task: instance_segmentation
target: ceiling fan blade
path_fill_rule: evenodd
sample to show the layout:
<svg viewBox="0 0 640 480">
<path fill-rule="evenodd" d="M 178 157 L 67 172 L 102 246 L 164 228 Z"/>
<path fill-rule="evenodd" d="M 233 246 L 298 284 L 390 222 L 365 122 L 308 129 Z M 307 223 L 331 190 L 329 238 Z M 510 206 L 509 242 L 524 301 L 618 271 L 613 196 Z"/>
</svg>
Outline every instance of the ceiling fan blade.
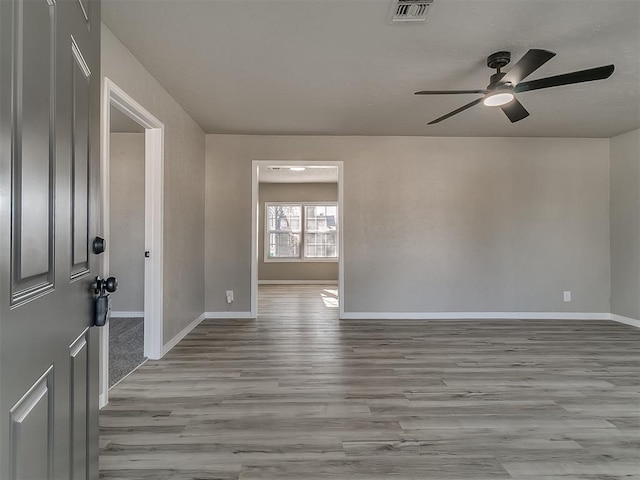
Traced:
<svg viewBox="0 0 640 480">
<path fill-rule="evenodd" d="M 483 98 L 482 97 L 461 107 L 447 114 L 432 121 L 427 124 L 432 125 L 440 122 L 474 106 L 482 102 Z"/>
<path fill-rule="evenodd" d="M 556 55 L 554 52 L 538 49 L 530 49 L 504 76 L 499 82 L 510 83 L 513 85 L 520 83 L 525 78 L 543 65 Z"/>
<path fill-rule="evenodd" d="M 487 93 L 487 90 L 429 90 L 427 91 L 421 91 L 415 92 L 415 95 L 438 95 L 459 94 L 483 94 Z"/>
<path fill-rule="evenodd" d="M 530 114 L 520 102 L 515 98 L 512 101 L 500 107 L 512 123 L 517 122 L 529 116 Z"/>
<path fill-rule="evenodd" d="M 592 81 L 605 79 L 611 76 L 614 70 L 614 65 L 608 65 L 590 69 L 539 79 L 520 83 L 516 85 L 515 90 L 517 93 L 553 87 L 572 84 Z"/>
</svg>

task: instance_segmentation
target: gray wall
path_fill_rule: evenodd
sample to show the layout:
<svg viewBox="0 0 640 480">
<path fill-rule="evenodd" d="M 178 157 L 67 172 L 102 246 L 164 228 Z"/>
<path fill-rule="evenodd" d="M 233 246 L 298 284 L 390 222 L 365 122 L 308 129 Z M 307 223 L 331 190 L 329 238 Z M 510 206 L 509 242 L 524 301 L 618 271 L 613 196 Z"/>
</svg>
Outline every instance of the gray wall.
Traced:
<svg viewBox="0 0 640 480">
<path fill-rule="evenodd" d="M 264 280 L 338 280 L 338 262 L 264 262 L 264 226 L 265 202 L 338 202 L 338 188 L 336 183 L 259 183 L 259 199 L 260 203 L 259 214 L 258 279 Z"/>
<path fill-rule="evenodd" d="M 344 196 L 343 217 L 345 276 L 345 308 L 346 312 L 535 311 L 609 312 L 610 304 L 609 181 L 609 143 L 607 139 L 386 137 L 338 137 L 207 135 L 206 184 L 206 258 L 205 281 L 207 311 L 225 311 L 224 290 L 235 289 L 234 311 L 250 311 L 251 160 L 344 160 Z M 563 303 L 563 290 L 573 291 L 573 302 Z"/>
<path fill-rule="evenodd" d="M 611 238 L 611 309 L 612 313 L 640 320 L 640 129 L 610 139 L 610 216 Z"/>
<path fill-rule="evenodd" d="M 163 336 L 165 344 L 203 312 L 204 298 L 203 280 L 204 276 L 204 160 L 205 136 L 203 131 L 132 54 L 103 24 L 101 58 L 102 75 L 109 78 L 165 124 L 164 202 L 164 256 L 163 260 L 164 274 L 164 321 Z"/>
<path fill-rule="evenodd" d="M 114 312 L 123 311 L 144 312 L 144 258 L 143 253 L 145 249 L 145 183 L 144 133 L 112 133 L 110 139 L 110 259 L 110 273 L 118 278 L 119 288 L 117 294 L 112 296 L 112 308 Z"/>
</svg>

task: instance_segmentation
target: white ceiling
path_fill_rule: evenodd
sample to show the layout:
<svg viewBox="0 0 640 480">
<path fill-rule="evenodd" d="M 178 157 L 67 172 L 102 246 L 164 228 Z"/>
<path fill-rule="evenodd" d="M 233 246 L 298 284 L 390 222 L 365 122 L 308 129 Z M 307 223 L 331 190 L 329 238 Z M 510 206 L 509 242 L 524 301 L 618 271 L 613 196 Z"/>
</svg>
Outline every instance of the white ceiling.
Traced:
<svg viewBox="0 0 640 480">
<path fill-rule="evenodd" d="M 307 167 L 302 171 L 292 171 L 289 167 L 303 166 L 301 165 L 292 164 L 287 166 L 260 166 L 258 178 L 260 183 L 338 183 L 338 167 L 319 167 L 315 166 Z"/>
<path fill-rule="evenodd" d="M 208 133 L 350 135 L 521 136 L 608 137 L 640 127 L 640 0 L 435 0 L 425 25 L 391 25 L 386 21 L 391 0 L 103 0 L 103 21 L 200 125 Z M 475 96 L 415 97 L 412 92 L 424 89 L 484 89 L 492 71 L 485 66 L 486 56 L 498 50 L 511 50 L 514 64 L 530 47 L 556 51 L 557 56 L 528 78 L 533 79 L 613 63 L 617 69 L 609 80 L 523 93 L 519 97 L 532 116 L 512 125 L 500 110 L 479 106 L 432 127 L 427 122 L 473 100 Z"/>
</svg>

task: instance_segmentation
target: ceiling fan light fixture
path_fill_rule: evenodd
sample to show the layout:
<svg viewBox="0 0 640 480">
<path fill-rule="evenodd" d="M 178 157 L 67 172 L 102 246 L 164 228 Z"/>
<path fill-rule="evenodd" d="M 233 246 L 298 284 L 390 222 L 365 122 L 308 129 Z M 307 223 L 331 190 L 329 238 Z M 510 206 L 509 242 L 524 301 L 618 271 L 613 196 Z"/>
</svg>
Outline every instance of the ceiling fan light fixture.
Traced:
<svg viewBox="0 0 640 480">
<path fill-rule="evenodd" d="M 515 93 L 519 93 L 587 82 L 606 79 L 612 75 L 615 69 L 613 64 L 527 81 L 522 81 L 556 55 L 554 52 L 540 49 L 529 49 L 521 59 L 505 74 L 500 70 L 510 62 L 510 53 L 506 51 L 497 52 L 487 57 L 487 66 L 497 71 L 491 76 L 489 85 L 483 90 L 425 90 L 416 92 L 415 95 L 440 95 L 481 94 L 484 95 L 428 123 L 428 125 L 437 124 L 453 116 L 461 113 L 481 103 L 491 107 L 499 107 L 512 123 L 516 123 L 528 117 L 529 113 L 516 97 Z"/>
<path fill-rule="evenodd" d="M 483 102 L 485 106 L 502 106 L 507 104 L 511 102 L 515 98 L 513 93 L 506 91 L 499 91 L 494 93 L 489 94 L 484 98 Z"/>
</svg>

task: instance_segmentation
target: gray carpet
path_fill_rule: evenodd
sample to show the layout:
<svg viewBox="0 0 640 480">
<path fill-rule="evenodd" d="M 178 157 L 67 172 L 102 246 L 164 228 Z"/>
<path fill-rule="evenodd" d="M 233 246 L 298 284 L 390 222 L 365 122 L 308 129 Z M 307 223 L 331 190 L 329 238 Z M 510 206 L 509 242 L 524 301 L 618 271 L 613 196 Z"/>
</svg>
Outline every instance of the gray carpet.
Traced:
<svg viewBox="0 0 640 480">
<path fill-rule="evenodd" d="M 112 386 L 132 371 L 146 360 L 144 356 L 144 323 L 143 318 L 111 318 L 109 321 L 109 386 Z"/>
</svg>

